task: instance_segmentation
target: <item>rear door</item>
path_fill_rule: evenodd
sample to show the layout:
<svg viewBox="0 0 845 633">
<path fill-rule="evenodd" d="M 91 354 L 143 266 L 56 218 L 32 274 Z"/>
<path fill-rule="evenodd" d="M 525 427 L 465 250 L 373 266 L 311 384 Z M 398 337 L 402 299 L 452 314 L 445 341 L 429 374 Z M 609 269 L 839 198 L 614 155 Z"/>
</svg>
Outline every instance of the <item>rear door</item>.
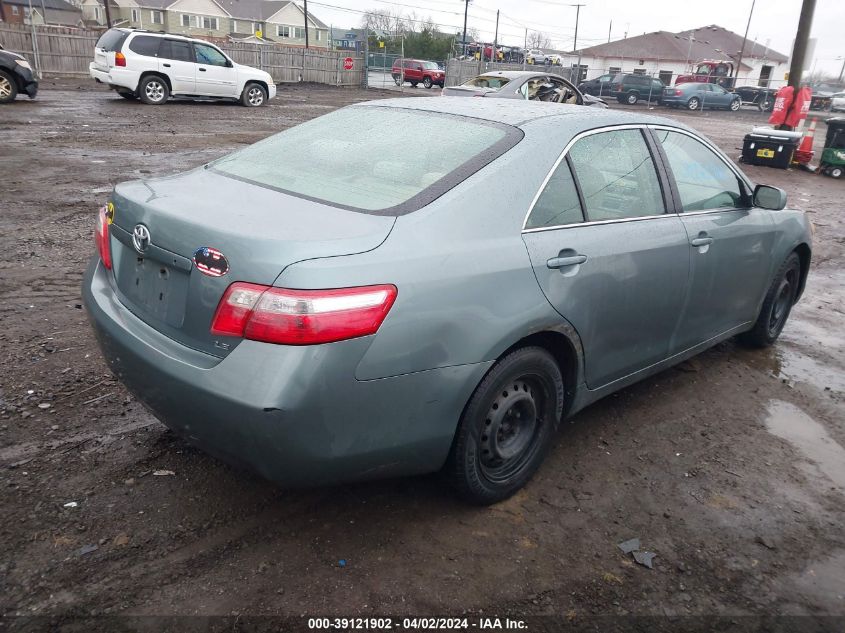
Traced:
<svg viewBox="0 0 845 633">
<path fill-rule="evenodd" d="M 579 333 L 585 354 L 585 380 L 593 390 L 662 360 L 676 351 L 675 337 L 683 304 L 689 269 L 689 247 L 684 227 L 677 215 L 665 212 L 667 200 L 646 135 L 636 126 L 586 133 L 573 143 L 548 178 L 533 203 L 522 232 L 538 282 L 551 304 Z"/>
<path fill-rule="evenodd" d="M 170 78 L 173 93 L 180 94 L 196 94 L 196 66 L 192 45 L 189 41 L 165 38 L 162 42 L 159 49 L 159 70 Z"/>
<path fill-rule="evenodd" d="M 210 96 L 227 97 L 237 97 L 237 72 L 223 53 L 213 46 L 194 42 L 193 44 L 196 57 L 197 68 L 196 77 L 196 86 L 197 94 Z"/>
<path fill-rule="evenodd" d="M 760 302 L 768 283 L 769 260 L 775 238 L 774 225 L 769 211 L 752 207 L 747 186 L 728 162 L 695 136 L 687 132 L 668 128 L 655 128 L 653 132 L 665 157 L 680 217 L 686 232 L 691 260 L 689 290 L 683 313 L 679 339 L 685 349 L 756 319 Z"/>
<path fill-rule="evenodd" d="M 129 33 L 115 29 L 110 29 L 103 34 L 98 40 L 95 46 L 94 59 L 94 63 L 97 68 L 103 72 L 107 72 L 114 66 L 115 60 L 115 53 L 120 50 Z"/>
</svg>

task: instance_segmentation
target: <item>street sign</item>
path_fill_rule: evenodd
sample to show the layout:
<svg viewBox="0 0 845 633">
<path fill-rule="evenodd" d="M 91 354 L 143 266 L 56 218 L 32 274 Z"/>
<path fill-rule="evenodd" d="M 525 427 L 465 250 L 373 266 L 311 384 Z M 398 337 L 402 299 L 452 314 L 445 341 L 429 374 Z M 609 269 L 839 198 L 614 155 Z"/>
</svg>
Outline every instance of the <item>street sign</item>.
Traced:
<svg viewBox="0 0 845 633">
<path fill-rule="evenodd" d="M 344 60 L 344 70 L 351 70 L 353 69 L 354 61 L 352 57 L 346 57 Z"/>
</svg>

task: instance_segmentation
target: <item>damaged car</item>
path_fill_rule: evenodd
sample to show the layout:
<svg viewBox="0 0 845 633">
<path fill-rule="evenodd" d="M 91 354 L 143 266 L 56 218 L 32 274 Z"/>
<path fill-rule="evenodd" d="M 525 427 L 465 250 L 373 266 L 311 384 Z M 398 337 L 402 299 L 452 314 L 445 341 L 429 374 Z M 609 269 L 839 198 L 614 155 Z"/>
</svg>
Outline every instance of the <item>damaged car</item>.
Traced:
<svg viewBox="0 0 845 633">
<path fill-rule="evenodd" d="M 583 93 L 569 81 L 557 75 L 547 73 L 528 71 L 497 71 L 482 74 L 458 86 L 447 87 L 442 90 L 442 96 L 462 96 L 533 100 L 607 108 L 607 104 L 603 99 Z"/>
<path fill-rule="evenodd" d="M 442 471 L 463 498 L 478 505 L 501 501 L 525 485 L 554 446 L 559 424 L 597 400 L 738 335 L 752 347 L 775 343 L 804 287 L 811 258 L 810 226 L 804 212 L 787 209 L 783 190 L 754 183 L 712 143 L 678 121 L 635 113 L 536 102 L 437 98 L 372 101 L 338 109 L 184 173 L 119 183 L 95 220 L 96 251 L 83 278 L 84 305 L 109 368 L 166 426 L 213 455 L 250 468 L 284 486 L 308 486 Z M 438 138 L 437 145 L 417 142 L 423 136 Z"/>
</svg>

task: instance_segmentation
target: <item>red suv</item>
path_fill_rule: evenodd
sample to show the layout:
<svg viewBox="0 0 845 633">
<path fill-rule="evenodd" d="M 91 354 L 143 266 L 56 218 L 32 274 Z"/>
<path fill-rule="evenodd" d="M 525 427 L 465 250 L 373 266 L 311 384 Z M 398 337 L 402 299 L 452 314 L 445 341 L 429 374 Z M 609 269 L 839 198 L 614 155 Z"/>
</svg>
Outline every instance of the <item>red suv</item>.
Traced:
<svg viewBox="0 0 845 633">
<path fill-rule="evenodd" d="M 425 87 L 430 89 L 433 85 L 444 86 L 445 77 L 445 73 L 435 62 L 422 60 L 410 59 L 397 59 L 393 64 L 391 74 L 397 86 L 401 85 L 403 81 L 402 76 L 404 70 L 404 81 L 410 82 L 413 87 L 416 87 L 418 83 L 422 83 Z"/>
</svg>

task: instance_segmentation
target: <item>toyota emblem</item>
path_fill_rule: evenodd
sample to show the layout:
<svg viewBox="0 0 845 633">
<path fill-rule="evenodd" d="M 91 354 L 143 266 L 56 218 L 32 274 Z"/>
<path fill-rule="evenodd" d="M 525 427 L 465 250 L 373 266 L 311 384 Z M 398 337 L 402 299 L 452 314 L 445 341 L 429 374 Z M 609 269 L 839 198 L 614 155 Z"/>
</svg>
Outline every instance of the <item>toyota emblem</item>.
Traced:
<svg viewBox="0 0 845 633">
<path fill-rule="evenodd" d="M 139 254 L 143 254 L 147 249 L 151 242 L 150 230 L 144 224 L 137 224 L 134 228 L 132 236 L 132 242 L 135 249 Z"/>
</svg>

